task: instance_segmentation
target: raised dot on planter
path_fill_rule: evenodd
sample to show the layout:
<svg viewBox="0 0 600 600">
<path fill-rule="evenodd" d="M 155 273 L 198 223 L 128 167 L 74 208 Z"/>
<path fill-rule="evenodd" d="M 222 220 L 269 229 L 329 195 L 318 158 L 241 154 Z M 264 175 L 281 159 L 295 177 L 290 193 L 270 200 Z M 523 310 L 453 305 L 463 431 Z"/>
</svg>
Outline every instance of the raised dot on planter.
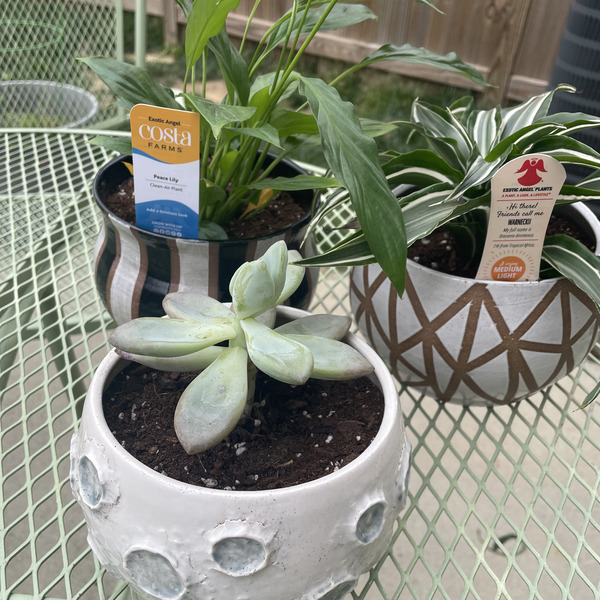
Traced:
<svg viewBox="0 0 600 600">
<path fill-rule="evenodd" d="M 93 509 L 97 508 L 103 497 L 103 486 L 100 480 L 97 469 L 91 460 L 84 455 L 79 462 L 79 476 L 80 482 L 79 484 L 81 496 L 86 505 Z"/>
<path fill-rule="evenodd" d="M 356 530 L 356 536 L 359 541 L 366 544 L 371 542 L 377 538 L 383 529 L 385 508 L 385 502 L 377 502 L 362 513 L 357 523 Z"/>
<path fill-rule="evenodd" d="M 125 557 L 124 564 L 132 579 L 142 590 L 161 600 L 174 600 L 180 597 L 186 588 L 182 578 L 167 558 L 158 553 L 143 549 L 138 549 L 130 552 Z"/>
<path fill-rule="evenodd" d="M 252 538 L 240 537 L 229 537 L 218 541 L 213 545 L 212 556 L 215 561 L 223 571 L 233 576 L 243 576 L 251 574 L 259 570 L 264 566 L 267 556 L 267 552 L 262 543 Z"/>
</svg>

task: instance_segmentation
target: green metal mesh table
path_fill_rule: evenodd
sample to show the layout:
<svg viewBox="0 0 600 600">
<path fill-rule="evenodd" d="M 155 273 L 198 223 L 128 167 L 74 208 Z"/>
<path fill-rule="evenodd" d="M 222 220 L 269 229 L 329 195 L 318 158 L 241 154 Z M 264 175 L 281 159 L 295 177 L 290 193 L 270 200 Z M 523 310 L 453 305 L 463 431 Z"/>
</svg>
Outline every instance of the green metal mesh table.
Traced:
<svg viewBox="0 0 600 600">
<path fill-rule="evenodd" d="M 91 252 L 99 222 L 88 185 L 97 168 L 109 158 L 105 150 L 88 144 L 89 131 L 0 130 L 0 450 L 0 532 L 0 598 L 4 600 L 75 599 L 122 599 L 134 597 L 127 587 L 104 572 L 87 546 L 85 526 L 69 486 L 69 445 L 85 390 L 95 366 L 107 350 L 106 331 L 111 324 L 94 290 Z M 444 405 L 398 384 L 413 455 L 409 504 L 398 523 L 392 546 L 373 571 L 363 577 L 353 597 L 370 600 L 415 599 L 592 599 L 600 597 L 600 405 L 577 411 L 578 403 L 600 375 L 600 363 L 593 355 L 578 372 L 514 407 L 485 408 Z M 317 312 L 349 313 L 347 272 L 326 269 L 322 273 L 313 309 Z"/>
</svg>

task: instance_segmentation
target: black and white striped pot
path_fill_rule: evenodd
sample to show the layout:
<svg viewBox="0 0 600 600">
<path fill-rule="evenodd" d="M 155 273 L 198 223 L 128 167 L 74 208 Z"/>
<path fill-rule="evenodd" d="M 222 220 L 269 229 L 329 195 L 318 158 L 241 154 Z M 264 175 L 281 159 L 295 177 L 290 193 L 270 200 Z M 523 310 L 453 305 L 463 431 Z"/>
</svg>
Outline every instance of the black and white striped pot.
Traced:
<svg viewBox="0 0 600 600">
<path fill-rule="evenodd" d="M 284 240 L 290 249 L 299 250 L 310 219 L 309 214 L 296 224 L 269 236 L 245 240 L 211 241 L 170 237 L 143 230 L 121 219 L 108 210 L 102 201 L 107 194 L 130 175 L 122 160 L 128 157 L 120 156 L 110 161 L 99 170 L 93 185 L 94 197 L 102 213 L 103 224 L 97 239 L 94 253 L 96 286 L 101 298 L 114 320 L 119 324 L 141 316 L 163 316 L 162 301 L 167 293 L 178 291 L 196 291 L 226 302 L 231 300 L 228 289 L 229 281 L 236 269 L 244 262 L 258 258 L 276 241 Z M 308 307 L 314 291 L 318 272 L 308 268 L 304 281 L 289 301 L 292 306 L 303 309 Z M 277 175 L 286 176 L 302 173 L 291 161 L 278 165 Z M 315 253 L 309 240 L 302 247 L 302 254 L 307 257 Z M 294 194 L 305 194 L 311 199 L 313 191 L 301 191 Z"/>
</svg>

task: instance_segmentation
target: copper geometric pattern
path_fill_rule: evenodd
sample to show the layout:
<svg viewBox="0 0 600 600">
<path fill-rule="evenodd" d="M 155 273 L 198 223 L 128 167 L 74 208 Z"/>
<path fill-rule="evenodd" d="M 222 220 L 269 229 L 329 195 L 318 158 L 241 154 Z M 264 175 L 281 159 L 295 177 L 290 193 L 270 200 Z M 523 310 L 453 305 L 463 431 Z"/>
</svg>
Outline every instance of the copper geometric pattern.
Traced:
<svg viewBox="0 0 600 600">
<path fill-rule="evenodd" d="M 452 295 L 442 287 L 450 282 L 450 278 L 443 279 L 439 285 L 416 289 L 408 268 L 405 295 L 400 299 L 383 272 L 375 265 L 354 268 L 351 283 L 351 300 L 355 318 L 360 330 L 383 357 L 395 376 L 410 385 L 428 387 L 431 394 L 440 401 L 489 402 L 500 404 L 510 403 L 546 387 L 568 373 L 581 362 L 593 347 L 600 324 L 600 315 L 589 297 L 563 277 L 549 282 L 533 303 L 522 302 L 528 306 L 500 307 L 487 282 L 473 282 Z M 446 295 L 450 300 L 445 306 L 439 303 Z M 436 310 L 432 311 L 429 305 L 432 301 L 436 303 Z"/>
</svg>

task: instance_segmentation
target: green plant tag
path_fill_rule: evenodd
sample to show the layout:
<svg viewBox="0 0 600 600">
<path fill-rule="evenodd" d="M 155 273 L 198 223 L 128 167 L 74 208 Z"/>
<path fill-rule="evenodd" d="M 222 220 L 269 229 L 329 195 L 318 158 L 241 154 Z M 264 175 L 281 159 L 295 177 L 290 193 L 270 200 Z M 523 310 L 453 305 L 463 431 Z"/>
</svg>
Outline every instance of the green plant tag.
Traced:
<svg viewBox="0 0 600 600">
<path fill-rule="evenodd" d="M 546 229 L 557 197 L 566 177 L 565 169 L 559 161 L 548 155 L 540 154 L 529 154 L 510 161 L 498 170 L 491 180 L 491 203 L 487 234 L 482 259 L 475 279 L 507 281 L 530 281 L 538 279 L 542 251 Z"/>
</svg>

